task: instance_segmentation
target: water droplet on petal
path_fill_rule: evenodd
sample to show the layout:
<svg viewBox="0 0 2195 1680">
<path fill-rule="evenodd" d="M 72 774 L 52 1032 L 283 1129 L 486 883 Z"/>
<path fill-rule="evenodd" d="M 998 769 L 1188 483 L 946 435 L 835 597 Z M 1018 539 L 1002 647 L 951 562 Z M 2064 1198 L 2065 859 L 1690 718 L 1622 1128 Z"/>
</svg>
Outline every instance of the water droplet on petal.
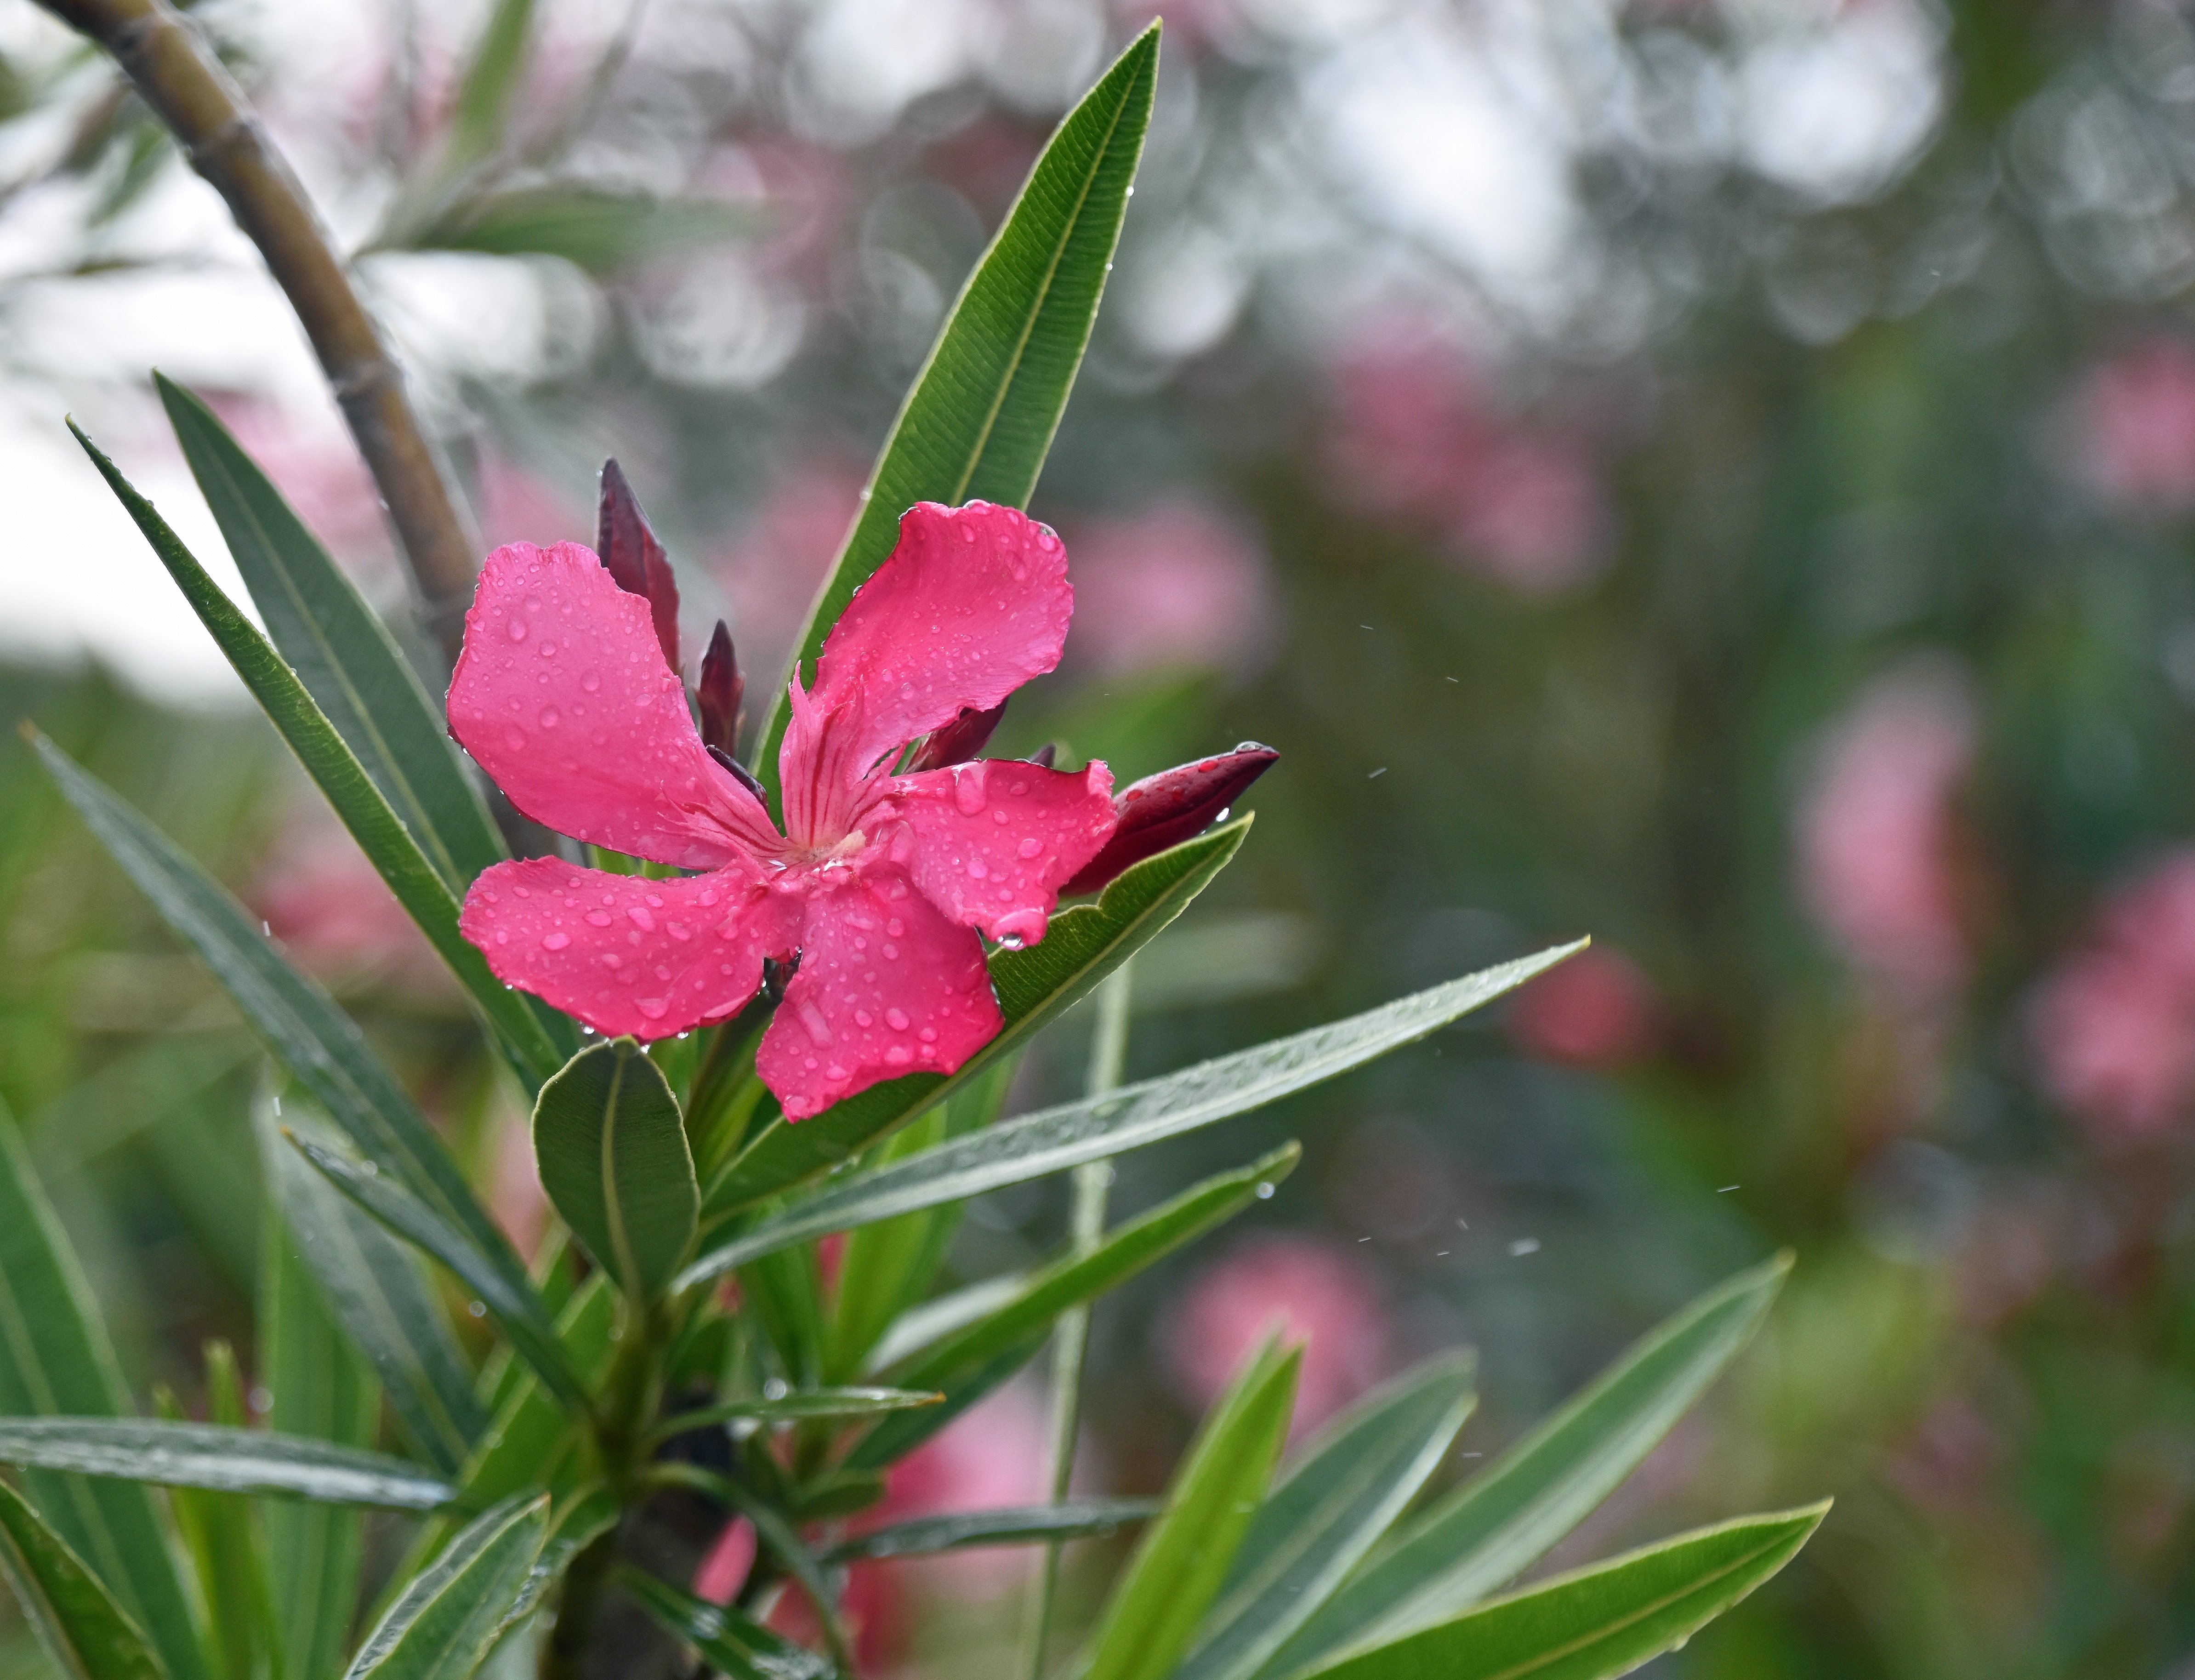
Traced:
<svg viewBox="0 0 2195 1680">
<path fill-rule="evenodd" d="M 988 873 L 987 866 L 980 858 L 969 860 L 966 865 L 966 872 L 971 879 L 980 881 L 987 878 Z"/>
<path fill-rule="evenodd" d="M 956 771 L 954 794 L 956 806 L 965 816 L 980 813 L 986 806 L 985 772 L 982 760 L 959 768 Z"/>
<path fill-rule="evenodd" d="M 646 907 L 639 905 L 628 907 L 627 916 L 642 932 L 654 932 L 655 926 L 654 918 Z"/>
<path fill-rule="evenodd" d="M 570 935 L 560 930 L 551 932 L 542 938 L 541 944 L 544 949 L 553 951 L 563 950 L 570 944 Z"/>
<path fill-rule="evenodd" d="M 855 1015 L 856 1025 L 865 1030 L 873 1025 L 873 1019 L 867 1012 L 857 1010 Z"/>
<path fill-rule="evenodd" d="M 884 1053 L 884 1059 L 888 1065 L 896 1066 L 907 1065 L 911 1059 L 911 1054 L 904 1045 L 894 1044 L 888 1047 Z"/>
<path fill-rule="evenodd" d="M 637 1006 L 642 1014 L 648 1019 L 654 1020 L 661 1019 L 667 1011 L 667 1000 L 657 999 L 642 999 L 637 1002 Z"/>
<path fill-rule="evenodd" d="M 909 1018 L 903 1010 L 896 1007 L 888 1009 L 885 1013 L 885 1021 L 894 1031 L 905 1031 L 909 1025 Z"/>
<path fill-rule="evenodd" d="M 802 1001 L 798 1007 L 798 1018 L 812 1041 L 819 1046 L 830 1045 L 834 1040 L 827 1020 L 821 1011 L 811 1001 Z"/>
<path fill-rule="evenodd" d="M 560 720 L 560 715 L 556 708 L 551 707 L 544 709 L 539 717 L 541 728 L 550 729 L 556 728 Z"/>
<path fill-rule="evenodd" d="M 587 913 L 585 919 L 589 923 L 598 927 L 609 926 L 613 919 L 606 911 L 596 909 Z"/>
<path fill-rule="evenodd" d="M 899 955 L 899 949 L 896 944 L 886 943 L 881 949 L 883 956 L 888 961 L 897 961 Z"/>
<path fill-rule="evenodd" d="M 886 925 L 886 932 L 894 938 L 901 937 L 905 932 L 903 921 L 896 918 L 889 920 Z"/>
<path fill-rule="evenodd" d="M 527 745 L 527 738 L 524 731 L 516 725 L 506 730 L 506 743 L 512 751 L 521 751 Z"/>
<path fill-rule="evenodd" d="M 594 692 L 599 690 L 601 684 L 601 678 L 599 673 L 589 670 L 581 678 L 581 685 L 587 692 Z"/>
<path fill-rule="evenodd" d="M 1018 856 L 1025 859 L 1034 859 L 1042 852 L 1042 842 L 1034 835 L 1023 839 L 1017 846 Z"/>
<path fill-rule="evenodd" d="M 524 642 L 528 632 L 527 624 L 522 616 L 513 615 L 507 622 L 507 633 L 513 643 Z"/>
</svg>

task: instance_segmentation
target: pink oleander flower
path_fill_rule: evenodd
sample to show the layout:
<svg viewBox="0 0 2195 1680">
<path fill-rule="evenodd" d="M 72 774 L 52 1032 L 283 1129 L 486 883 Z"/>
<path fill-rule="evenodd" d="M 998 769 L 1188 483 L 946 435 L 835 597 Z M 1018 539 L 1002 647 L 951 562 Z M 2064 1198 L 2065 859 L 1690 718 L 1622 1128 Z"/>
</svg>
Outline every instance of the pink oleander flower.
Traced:
<svg viewBox="0 0 2195 1680">
<path fill-rule="evenodd" d="M 1656 1003 L 1651 985 L 1636 965 L 1619 952 L 1597 945 L 1575 955 L 1534 979 L 1518 993 L 1507 1019 L 1510 1036 L 1528 1054 L 1542 1060 L 1610 1072 L 1636 1064 L 1653 1051 L 1656 1032 Z"/>
<path fill-rule="evenodd" d="M 1195 1279 L 1161 1330 L 1165 1365 L 1185 1397 L 1201 1407 L 1212 1404 L 1259 1344 L 1277 1328 L 1288 1343 L 1304 1345 L 1290 1438 L 1299 1439 L 1389 1374 L 1393 1333 L 1378 1275 L 1354 1254 L 1302 1236 L 1264 1235 L 1248 1238 Z"/>
<path fill-rule="evenodd" d="M 1130 674 L 1171 667 L 1215 667 L 1239 673 L 1256 670 L 1271 653 L 1276 618 L 1264 551 L 1231 521 L 1200 502 L 1181 499 L 1132 517 L 1089 522 L 1073 529 L 1080 581 L 1075 654 L 1109 674 Z"/>
<path fill-rule="evenodd" d="M 2140 512 L 2183 513 L 2195 508 L 2195 349 L 2176 338 L 2159 336 L 2093 368 L 2083 378 L 2073 399 L 2071 418 L 2077 462 L 2081 476 L 2103 499 L 2122 509 Z"/>
<path fill-rule="evenodd" d="M 695 875 L 665 879 L 619 876 L 543 857 L 495 865 L 469 892 L 459 926 L 498 975 L 605 1034 L 655 1039 L 728 1019 L 759 990 L 765 960 L 796 967 L 758 1054 L 758 1071 L 792 1120 L 809 1117 L 879 1080 L 916 1071 L 953 1071 L 1000 1028 L 979 934 L 1010 945 L 1040 940 L 1061 889 L 1106 843 L 1115 821 L 1105 765 L 1069 774 L 1019 760 L 979 760 L 894 775 L 904 748 L 1005 698 L 1057 663 L 1073 608 L 1063 547 L 1051 531 L 1012 510 L 976 501 L 957 510 L 921 503 L 905 515 L 896 549 L 857 594 L 826 641 L 810 689 L 795 674 L 780 764 L 786 828 L 781 834 L 758 795 L 704 745 L 642 597 L 626 592 L 585 546 L 512 545 L 491 554 L 481 575 L 448 699 L 451 731 L 524 813 L 556 831 Z"/>
</svg>

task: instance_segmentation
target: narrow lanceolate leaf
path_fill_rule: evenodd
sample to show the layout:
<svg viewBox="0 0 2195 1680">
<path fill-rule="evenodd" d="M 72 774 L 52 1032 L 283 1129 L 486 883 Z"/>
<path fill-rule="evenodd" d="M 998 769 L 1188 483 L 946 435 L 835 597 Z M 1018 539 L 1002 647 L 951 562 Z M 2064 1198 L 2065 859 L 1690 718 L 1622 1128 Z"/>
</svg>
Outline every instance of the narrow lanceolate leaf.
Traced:
<svg viewBox="0 0 2195 1680">
<path fill-rule="evenodd" d="M 577 1040 L 566 1022 L 561 1036 L 553 1034 L 526 996 L 503 985 L 457 928 L 462 882 L 452 885 L 451 863 L 440 872 L 422 846 L 419 832 L 387 796 L 383 777 L 375 777 L 294 670 L 223 592 L 154 509 L 72 422 L 72 429 L 193 609 L 391 891 L 466 990 L 510 1053 L 521 1074 L 536 1085 L 560 1066 Z M 251 551 L 250 533 L 240 533 L 230 539 Z M 218 505 L 237 512 L 226 495 Z"/>
<path fill-rule="evenodd" d="M 1176 1680 L 1247 1680 L 1349 1575 L 1400 1515 L 1442 1462 L 1472 1408 L 1475 1360 L 1466 1352 L 1433 1360 L 1363 1400 L 1328 1427 L 1278 1486 L 1254 1517 L 1227 1580 Z"/>
<path fill-rule="evenodd" d="M 1023 508 L 1032 493 L 1086 346 L 1125 215 L 1155 98 L 1160 34 L 1155 25 L 1135 41 L 1057 130 L 989 248 L 967 281 L 907 398 L 863 494 L 862 509 L 817 599 L 795 651 L 795 661 L 813 659 L 856 590 L 892 551 L 901 515 L 919 500 L 956 505 L 976 499 Z M 778 746 L 787 717 L 783 684 L 775 692 L 753 761 L 774 792 Z"/>
<path fill-rule="evenodd" d="M 399 1427 L 416 1452 L 437 1471 L 452 1474 L 464 1464 L 487 1419 L 441 1303 L 413 1253 L 326 1181 L 281 1139 L 270 1104 L 262 1104 L 257 1116 L 264 1171 L 297 1256 L 313 1276 L 349 1343 L 367 1360 L 386 1393 Z M 371 1442 L 372 1394 L 337 1390 L 329 1401 L 361 1408 L 366 1421 L 356 1445 Z M 293 1093 L 287 1119 L 302 1130 L 312 1118 Z M 349 1383 L 349 1377 L 331 1373 L 331 1383 Z"/>
<path fill-rule="evenodd" d="M 894 1375 L 907 1387 L 944 1391 L 948 1402 L 936 1411 L 886 1419 L 854 1449 L 847 1462 L 855 1468 L 881 1469 L 904 1455 L 1011 1375 L 1038 1348 L 1061 1313 L 1092 1300 L 1251 1204 L 1260 1191 L 1284 1179 L 1299 1160 L 1300 1146 L 1291 1143 L 1241 1169 L 1212 1177 L 1111 1232 L 1089 1253 L 1063 1258 L 1030 1275 L 1021 1291 L 993 1313 L 925 1350 Z"/>
<path fill-rule="evenodd" d="M 0 1107 L 0 1416 L 71 1414 L 117 1417 L 128 1412 L 127 1393 L 94 1299 L 57 1218 L 34 1177 L 10 1117 Z M 172 1680 L 209 1680 L 205 1658 L 165 1530 L 148 1489 L 137 1482 L 102 1481 L 39 1469 L 24 1476 L 23 1486 L 44 1521 L 109 1591 L 131 1624 L 141 1629 Z"/>
<path fill-rule="evenodd" d="M 524 1593 L 549 1530 L 549 1499 L 514 1498 L 485 1513 L 459 1533 L 436 1562 L 408 1585 L 366 1640 L 344 1676 L 351 1680 L 466 1680 L 476 1671 Z"/>
<path fill-rule="evenodd" d="M 1817 1527 L 1829 1508 L 1827 1501 L 1798 1510 L 1741 1519 L 1665 1541 L 1533 1587 L 1391 1642 L 1356 1652 L 1308 1671 L 1323 1680 L 1611 1680 L 1675 1648 L 1781 1569 Z"/>
<path fill-rule="evenodd" d="M 1170 1487 L 1161 1514 L 1145 1533 L 1103 1612 L 1080 1669 L 1080 1680 L 1161 1680 L 1172 1673 L 1202 1616 L 1217 1596 L 1266 1488 L 1293 1413 L 1300 1349 L 1282 1355 L 1270 1342 L 1250 1362 L 1209 1415 Z"/>
<path fill-rule="evenodd" d="M 0 1417 L 0 1464 L 218 1492 L 279 1494 L 308 1499 L 396 1510 L 429 1510 L 450 1501 L 455 1491 L 448 1482 L 404 1460 L 370 1451 L 256 1429 L 180 1422 L 75 1417 Z"/>
<path fill-rule="evenodd" d="M 1134 1499 L 1084 1499 L 1050 1504 L 973 1511 L 907 1521 L 850 1539 L 828 1551 L 823 1561 L 830 1565 L 858 1559 L 928 1555 L 955 1550 L 1111 1536 L 1121 1528 L 1149 1519 L 1161 1509 L 1157 1501 Z"/>
<path fill-rule="evenodd" d="M 372 1446 L 382 1394 L 372 1366 L 344 1336 L 292 1238 L 278 1200 L 267 1212 L 257 1305 L 262 1378 L 268 1388 L 267 1423 L 276 1431 L 360 1450 Z M 360 1585 L 363 1556 L 362 1518 L 356 1510 L 302 1501 L 271 1502 L 259 1513 L 265 1534 L 277 1676 L 306 1677 L 339 1672 Z M 360 1216 L 328 1192 L 346 1216 Z"/>
<path fill-rule="evenodd" d="M 561 257 L 592 274 L 605 276 L 754 233 L 765 225 L 763 213 L 754 207 L 700 198 L 665 198 L 559 183 L 466 198 L 406 241 L 410 248 L 466 251 L 502 256 L 538 254 Z"/>
<path fill-rule="evenodd" d="M 169 1680 L 167 1671 L 110 1591 L 13 1488 L 0 1481 L 0 1570 L 48 1657 L 63 1680 Z"/>
<path fill-rule="evenodd" d="M 657 1296 L 684 1256 L 695 1227 L 700 1199 L 679 1107 L 660 1070 L 631 1039 L 622 1039 L 584 1050 L 542 1088 L 533 1114 L 533 1137 L 543 1186 L 573 1233 L 631 1300 L 644 1303 Z"/>
<path fill-rule="evenodd" d="M 1522 984 L 1580 948 L 1581 944 L 1552 950 L 1448 983 L 1364 1013 L 1155 1079 L 1015 1119 L 884 1167 L 848 1177 L 705 1250 L 682 1277 L 681 1285 L 704 1279 L 794 1241 L 958 1199 L 1110 1157 L 1246 1112 L 1357 1067 L 1433 1031 Z"/>
<path fill-rule="evenodd" d="M 486 1262 L 482 1256 L 428 1205 L 400 1186 L 371 1170 L 372 1163 L 354 1163 L 333 1151 L 292 1134 L 291 1141 L 324 1176 L 377 1220 L 449 1267 L 478 1297 L 510 1338 L 514 1349 L 547 1387 L 576 1413 L 585 1413 L 591 1403 L 585 1384 L 560 1344 L 543 1303 L 529 1281 L 522 1279 L 516 1285 Z"/>
<path fill-rule="evenodd" d="M 484 1263 L 518 1285 L 525 1284 L 525 1268 L 507 1239 L 479 1204 L 448 1152 L 351 1021 L 318 985 L 292 967 L 264 935 L 258 920 L 137 812 L 41 735 L 33 742 L 49 773 L 94 834 L 173 930 L 192 944 L 279 1062 L 317 1099 L 332 1121 L 381 1172 L 400 1183 L 467 1241 Z"/>
<path fill-rule="evenodd" d="M 1411 1522 L 1337 1594 L 1261 1671 L 1270 1680 L 1300 1671 L 1345 1648 L 1388 1642 L 1459 1613 L 1518 1576 L 1610 1495 L 1752 1336 L 1781 1286 L 1791 1261 L 1784 1255 L 1730 1279 L 1650 1332 L 1587 1388 L 1473 1479 Z"/>
<path fill-rule="evenodd" d="M 252 1502 L 237 1492 L 170 1482 L 168 1503 L 186 1547 L 205 1607 L 214 1661 L 224 1680 L 256 1680 L 269 1666 L 272 1617 L 263 1552 Z M 210 1423 L 242 1433 L 248 1406 L 233 1352 L 225 1341 L 205 1344 L 203 1365 Z M 187 1420 L 164 1390 L 157 1390 L 162 1418 L 187 1427 Z M 24 1420 L 32 1429 L 64 1424 L 71 1419 Z M 94 1429 L 118 1427 L 113 1420 L 89 1420 Z M 124 1422 L 118 1428 L 132 1432 L 153 1426 Z M 10 1429 L 11 1421 L 0 1421 L 0 1431 Z"/>
<path fill-rule="evenodd" d="M 679 1587 L 629 1567 L 619 1573 L 620 1583 L 664 1627 L 695 1648 L 708 1667 L 728 1680 L 836 1680 L 838 1670 L 825 1657 L 781 1637 L 731 1608 L 714 1605 Z"/>
<path fill-rule="evenodd" d="M 557 1515 L 521 1591 L 505 1619 L 506 1631 L 537 1608 L 553 1589 L 579 1554 L 617 1524 L 622 1509 L 615 1495 L 598 1486 L 573 1498 Z"/>
<path fill-rule="evenodd" d="M 889 1412 L 936 1406 L 943 1397 L 935 1391 L 879 1387 L 835 1387 L 792 1392 L 774 1399 L 757 1397 L 730 1400 L 678 1414 L 664 1421 L 650 1432 L 651 1439 L 665 1440 L 689 1430 L 737 1420 L 752 1420 L 771 1425 L 800 1421 L 870 1417 Z"/>
<path fill-rule="evenodd" d="M 177 441 L 267 627 L 269 638 L 449 888 L 460 895 L 481 870 L 510 855 L 447 730 L 446 720 L 380 619 L 272 482 L 208 407 L 185 389 L 157 374 L 155 382 Z"/>
<path fill-rule="evenodd" d="M 1134 867 L 1111 885 L 1096 904 L 1076 907 L 1052 918 L 1044 939 L 1023 950 L 996 950 L 988 962 L 1005 1023 L 999 1036 L 949 1077 L 924 1073 L 881 1082 L 795 1126 L 777 1118 L 763 1129 L 711 1183 L 705 1197 L 704 1221 L 714 1221 L 822 1175 L 869 1148 L 886 1134 L 970 1086 L 1000 1062 L 1018 1055 L 1039 1031 L 1088 994 L 1133 952 L 1165 929 L 1234 856 L 1249 831 L 1248 815 Z"/>
</svg>

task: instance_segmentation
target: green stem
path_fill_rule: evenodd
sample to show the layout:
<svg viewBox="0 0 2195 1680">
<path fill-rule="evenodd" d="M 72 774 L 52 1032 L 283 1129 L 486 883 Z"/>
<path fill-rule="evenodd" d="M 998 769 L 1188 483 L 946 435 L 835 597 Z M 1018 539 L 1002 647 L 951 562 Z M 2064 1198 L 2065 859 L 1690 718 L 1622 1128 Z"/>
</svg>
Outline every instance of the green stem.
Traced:
<svg viewBox="0 0 2195 1680">
<path fill-rule="evenodd" d="M 1060 1315 L 1053 1338 L 1051 1387 L 1051 1498 L 1054 1504 L 1064 1502 L 1069 1495 L 1080 1423 L 1083 1370 L 1088 1340 L 1089 1308 L 1080 1305 Z M 1097 1018 L 1086 1081 L 1086 1094 L 1096 1097 L 1117 1088 L 1121 1082 L 1128 1031 L 1132 960 L 1125 961 L 1103 982 L 1096 996 Z M 1074 1172 L 1069 1236 L 1071 1251 L 1079 1257 L 1094 1251 L 1102 1239 L 1113 1170 L 1109 1160 L 1080 1165 Z M 1061 1560 L 1061 1543 L 1047 1543 L 1027 1633 L 1028 1672 L 1031 1680 L 1040 1680 L 1049 1636 Z"/>
</svg>

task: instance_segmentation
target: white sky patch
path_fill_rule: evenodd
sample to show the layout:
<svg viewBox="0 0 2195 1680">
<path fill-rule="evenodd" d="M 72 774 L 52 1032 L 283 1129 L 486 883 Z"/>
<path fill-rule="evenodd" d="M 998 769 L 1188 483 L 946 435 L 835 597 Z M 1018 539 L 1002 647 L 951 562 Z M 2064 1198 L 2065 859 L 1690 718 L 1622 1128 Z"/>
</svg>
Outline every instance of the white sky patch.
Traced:
<svg viewBox="0 0 2195 1680">
<path fill-rule="evenodd" d="M 1749 53 L 1738 73 L 1743 101 L 1743 148 L 1749 164 L 1772 180 L 1826 202 L 1860 199 L 1881 189 L 1912 159 L 1935 124 L 1943 106 L 1940 30 L 1913 7 L 1896 0 L 1875 0 L 1875 3 L 1849 7 L 1823 25 L 1765 39 Z"/>
</svg>

